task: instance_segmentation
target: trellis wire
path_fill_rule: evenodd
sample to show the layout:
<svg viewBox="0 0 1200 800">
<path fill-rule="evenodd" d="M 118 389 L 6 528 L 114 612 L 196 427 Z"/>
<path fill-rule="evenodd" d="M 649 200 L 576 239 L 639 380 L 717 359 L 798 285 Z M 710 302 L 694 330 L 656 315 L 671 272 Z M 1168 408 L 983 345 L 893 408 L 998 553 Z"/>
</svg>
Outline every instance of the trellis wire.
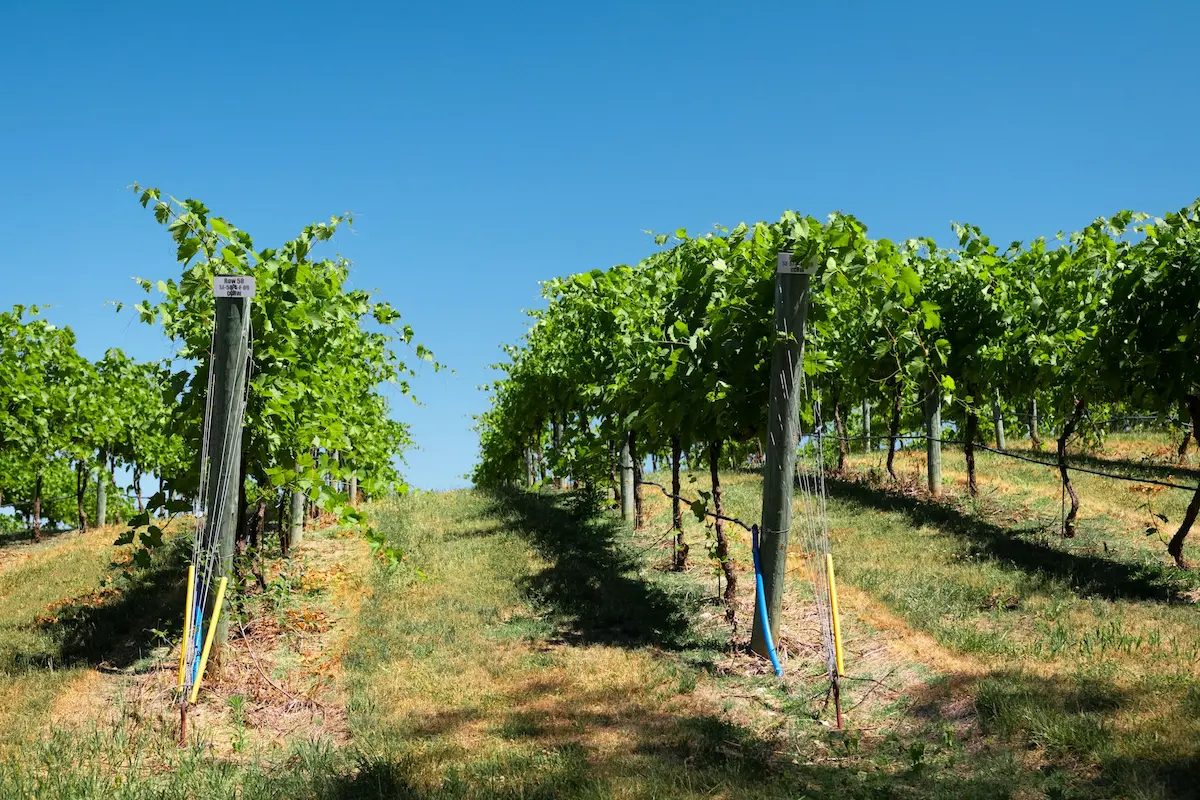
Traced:
<svg viewBox="0 0 1200 800">
<path fill-rule="evenodd" d="M 1197 487 L 1143 477 L 1117 474 L 1069 464 L 1063 465 L 1069 471 L 1078 472 L 1108 478 L 1138 483 L 1162 486 L 1166 488 L 1180 489 L 1194 493 Z M 1051 462 L 997 449 L 977 441 L 972 447 L 1002 456 L 1043 466 L 1057 470 L 1061 466 L 1056 462 Z M 894 437 L 898 441 L 919 441 L 930 440 L 929 436 L 913 434 Z M 965 440 L 941 438 L 932 440 L 942 444 L 965 445 Z M 849 442 L 856 441 L 854 437 L 834 437 L 828 438 Z M 893 438 L 884 435 L 883 439 Z"/>
<path fill-rule="evenodd" d="M 799 369 L 800 387 L 793 387 L 787 377 L 797 372 L 793 354 L 789 351 L 786 372 L 774 376 L 789 402 L 791 391 L 800 391 L 800 403 L 807 405 L 811 398 L 814 417 L 813 434 L 816 438 L 816 448 L 810 458 L 804 458 L 798 442 L 804 438 L 802 418 L 798 426 L 797 440 L 786 444 L 797 448 L 796 473 L 800 490 L 800 519 L 798 524 L 793 515 L 791 528 L 798 533 L 808 574 L 812 584 L 814 602 L 820 627 L 821 644 L 824 648 L 827 672 L 832 682 L 837 680 L 836 656 L 826 554 L 830 552 L 826 486 L 823 464 L 823 425 L 819 400 L 811 397 L 804 371 Z M 783 334 L 803 336 L 803 331 L 789 331 L 785 320 Z M 790 402 L 776 405 L 778 409 L 790 408 Z M 780 430 L 787 428 L 781 419 L 776 419 Z"/>
<path fill-rule="evenodd" d="M 825 651 L 826 670 L 831 680 L 836 679 L 836 656 L 832 623 L 832 604 L 829 592 L 828 574 L 826 554 L 830 552 L 829 530 L 827 512 L 825 474 L 823 462 L 824 442 L 823 423 L 819 399 L 812 400 L 813 422 L 811 438 L 815 438 L 815 446 L 806 458 L 803 449 L 798 449 L 797 474 L 801 497 L 802 541 L 804 560 L 811 583 L 820 629 L 821 642 Z M 802 379 L 801 386 L 802 400 L 807 404 L 810 398 L 806 379 Z M 803 438 L 803 425 L 801 421 L 801 438 Z"/>
<path fill-rule="evenodd" d="M 815 437 L 815 447 L 800 449 L 799 444 L 804 438 L 803 416 L 798 422 L 795 440 L 784 444 L 797 448 L 794 475 L 800 487 L 800 517 L 797 521 L 793 513 L 790 527 L 797 532 L 807 573 L 811 581 L 814 603 L 820 630 L 820 642 L 824 650 L 826 672 L 837 709 L 839 728 L 842 723 L 840 703 L 840 691 L 833 623 L 833 604 L 830 592 L 828 557 L 830 549 L 825 473 L 823 461 L 824 435 L 820 401 L 810 391 L 804 369 L 797 370 L 793 354 L 789 351 L 784 373 L 772 377 L 784 391 L 788 402 L 776 404 L 777 414 L 792 406 L 790 392 L 799 391 L 798 405 L 812 406 L 813 424 L 810 440 Z M 803 330 L 795 331 L 789 330 L 785 319 L 782 332 L 785 336 L 796 335 L 802 344 L 799 351 L 803 352 Z M 800 375 L 800 387 L 792 386 L 789 377 Z M 774 421 L 780 430 L 788 429 L 783 420 L 778 418 Z M 794 493 L 789 492 L 789 502 L 794 504 Z M 811 450 L 810 455 L 804 456 L 805 449 Z M 776 292 L 783 291 L 777 283 Z M 768 626 L 771 620 L 763 620 Z"/>
<path fill-rule="evenodd" d="M 214 524 L 209 524 L 213 509 L 206 507 L 210 478 L 212 435 L 211 425 L 214 401 L 216 330 L 215 325 L 210 337 L 209 366 L 205 405 L 199 487 L 192 506 L 196 524 L 193 540 L 193 559 L 196 587 L 192 609 L 192 635 L 181 646 L 186 647 L 183 693 L 180 701 L 185 703 L 191 688 L 198 678 L 199 658 L 205 630 L 203 612 L 215 581 L 220 555 L 219 539 L 221 520 L 219 515 Z M 216 510 L 224 508 L 230 491 L 234 488 L 235 476 L 240 479 L 240 471 L 233 467 L 241 441 L 229 434 L 234 426 L 226 425 L 221 444 L 224 455 L 223 463 L 230 467 L 219 477 L 214 498 Z M 241 418 L 248 402 L 249 386 L 249 366 L 253 359 L 250 314 L 246 307 L 239 336 L 248 341 L 246 358 L 236 365 L 235 387 L 240 380 L 244 390 L 235 397 L 231 413 L 236 418 Z"/>
</svg>

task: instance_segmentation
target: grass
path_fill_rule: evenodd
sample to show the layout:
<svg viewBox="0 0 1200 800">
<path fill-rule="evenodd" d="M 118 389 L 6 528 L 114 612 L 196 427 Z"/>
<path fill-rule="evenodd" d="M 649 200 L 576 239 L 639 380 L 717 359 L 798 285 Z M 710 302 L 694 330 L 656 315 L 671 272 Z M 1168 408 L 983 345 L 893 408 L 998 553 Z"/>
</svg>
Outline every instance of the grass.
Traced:
<svg viewBox="0 0 1200 800">
<path fill-rule="evenodd" d="M 999 749 L 964 760 L 963 749 L 936 724 L 898 725 L 884 733 L 838 732 L 814 717 L 810 694 L 822 685 L 798 672 L 791 683 L 780 685 L 757 661 L 736 651 L 705 570 L 676 574 L 656 568 L 664 552 L 651 540 L 565 495 L 461 492 L 417 498 L 398 521 L 383 521 L 427 577 L 393 576 L 375 588 L 376 602 L 365 609 L 350 669 L 352 730 L 364 757 L 345 797 L 827 797 L 934 796 L 1009 797 L 1018 787 L 1010 757 Z"/>
<path fill-rule="evenodd" d="M 0 676 L 0 710 L 7 725 L 0 743 L 0 797 L 78 798 L 243 797 L 287 798 L 333 796 L 338 778 L 354 768 L 353 754 L 340 749 L 346 738 L 341 659 L 372 563 L 366 543 L 331 530 L 316 533 L 298 558 L 268 565 L 269 592 L 248 596 L 237 618 L 252 632 L 248 638 L 235 637 L 227 648 L 221 674 L 206 681 L 200 704 L 192 708 L 189 747 L 179 748 L 174 683 L 184 568 L 182 536 L 158 553 L 148 571 L 130 566 L 128 549 L 110 546 L 118 531 L 106 529 L 38 546 L 0 566 L 0 589 L 6 592 L 0 611 L 0 656 L 8 667 Z"/>
<path fill-rule="evenodd" d="M 720 642 L 695 637 L 687 619 L 701 602 L 699 594 L 656 584 L 639 575 L 639 565 L 614 541 L 620 529 L 612 521 L 572 509 L 566 498 L 463 492 L 419 499 L 408 508 L 405 523 L 387 526 L 406 534 L 400 543 L 428 576 L 401 591 L 376 589 L 380 602 L 368 609 L 351 669 L 355 739 L 371 743 L 368 774 L 394 793 L 454 797 L 608 796 L 622 793 L 694 796 L 732 778 L 757 797 L 752 776 L 758 744 L 750 732 L 727 726 L 694 697 L 694 666 L 661 657 L 662 648 L 688 649 L 694 660 L 711 661 Z M 681 761 L 699 757 L 694 769 L 682 769 Z"/>
<path fill-rule="evenodd" d="M 740 582 L 736 632 L 726 624 L 704 525 L 687 522 L 693 565 L 683 573 L 670 572 L 669 501 L 646 486 L 647 527 L 638 533 L 573 494 L 463 491 L 417 496 L 372 509 L 373 522 L 407 553 L 404 566 L 390 573 L 372 564 L 363 542 L 330 532 L 314 536 L 293 561 L 268 560 L 269 592 L 251 596 L 243 613 L 255 651 L 234 640 L 226 676 L 206 688 L 189 748 L 178 749 L 170 709 L 171 636 L 178 636 L 179 559 L 166 555 L 136 581 L 112 581 L 125 568 L 108 532 L 0 549 L 0 797 L 535 798 L 541 797 L 1192 798 L 1200 769 L 1200 629 L 1196 624 L 1199 580 L 1172 567 L 1160 537 L 1145 534 L 1155 512 L 1176 520 L 1188 494 L 1080 475 L 1081 531 L 1073 541 L 1058 537 L 1058 488 L 1053 470 L 984 454 L 979 457 L 981 497 L 966 498 L 960 453 L 946 451 L 944 497 L 934 500 L 919 490 L 923 454 L 903 451 L 900 482 L 883 481 L 877 453 L 854 453 L 848 476 L 828 482 L 831 537 L 839 574 L 848 676 L 842 683 L 847 729 L 834 729 L 802 543 L 793 542 L 780 641 L 787 673 L 781 682 L 746 648 L 753 595 L 748 536 L 729 529 Z M 1169 442 L 1140 435 L 1113 436 L 1104 451 L 1073 456 L 1101 468 L 1185 483 L 1196 475 L 1170 462 Z M 755 473 L 723 475 L 727 511 L 746 520 L 758 518 L 762 483 Z M 685 495 L 709 490 L 706 472 L 685 477 Z"/>
<path fill-rule="evenodd" d="M 980 457 L 981 499 L 967 498 L 960 457 L 948 450 L 943 468 L 948 495 L 938 502 L 913 489 L 924 469 L 923 453 L 903 453 L 898 486 L 880 480 L 879 456 L 865 453 L 851 459 L 852 476 L 829 483 L 829 516 L 847 620 L 850 673 L 862 669 L 862 656 L 881 645 L 924 665 L 932 676 L 925 687 L 910 687 L 897 715 L 883 708 L 882 725 L 895 724 L 906 717 L 967 721 L 960 734 L 975 746 L 994 742 L 1019 749 L 1026 789 L 1070 797 L 1190 797 L 1200 773 L 1200 721 L 1194 712 L 1200 650 L 1195 575 L 1175 570 L 1159 537 L 1147 535 L 1143 494 L 1102 478 L 1084 475 L 1077 480 L 1083 503 L 1079 536 L 1070 541 L 1059 537 L 1055 472 L 992 455 Z M 1091 463 L 1126 472 L 1144 467 L 1125 453 L 1165 451 L 1165 441 L 1120 435 L 1111 443 L 1119 458 L 1093 453 Z M 739 475 L 726 478 L 728 507 L 735 516 L 757 518 L 758 476 Z M 1156 498 L 1155 510 L 1177 520 L 1189 495 L 1168 489 Z M 1153 468 L 1182 482 L 1195 479 L 1193 472 L 1151 462 Z M 743 536 L 734 555 L 748 557 Z M 796 596 L 805 593 L 803 576 L 797 576 Z M 701 476 L 694 489 L 709 488 Z M 1047 784 L 1038 776 L 1059 775 Z"/>
<path fill-rule="evenodd" d="M 144 585 L 136 582 L 122 598 L 100 584 L 112 575 L 114 529 L 106 528 L 84 534 L 70 533 L 37 544 L 9 543 L 0 552 L 0 747 L 16 744 L 41 734 L 47 727 L 57 699 L 85 677 L 88 665 L 128 659 L 130 653 L 111 648 L 130 627 L 129 601 L 139 601 Z M 106 599 L 122 601 L 103 604 L 104 609 L 123 609 L 120 614 L 106 614 L 94 605 Z"/>
</svg>

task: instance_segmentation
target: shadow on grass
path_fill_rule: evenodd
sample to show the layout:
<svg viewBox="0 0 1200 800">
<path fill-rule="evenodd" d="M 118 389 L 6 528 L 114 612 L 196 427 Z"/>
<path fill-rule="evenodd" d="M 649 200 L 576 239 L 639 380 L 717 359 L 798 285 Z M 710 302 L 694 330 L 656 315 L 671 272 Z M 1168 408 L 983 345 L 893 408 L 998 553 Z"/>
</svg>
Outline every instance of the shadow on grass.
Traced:
<svg viewBox="0 0 1200 800">
<path fill-rule="evenodd" d="M 75 528 L 66 527 L 52 529 L 42 528 L 39 541 L 35 542 L 32 537 L 32 530 L 27 530 L 0 532 L 0 549 L 38 544 L 53 540 L 65 534 L 77 532 Z"/>
<path fill-rule="evenodd" d="M 536 722 L 516 715 L 498 727 L 495 734 L 512 742 L 514 746 L 482 754 L 462 752 L 452 747 L 426 747 L 405 756 L 364 758 L 353 773 L 334 783 L 322 797 L 344 800 L 367 798 L 556 798 L 628 796 L 657 797 L 734 792 L 738 797 L 799 797 L 816 786 L 832 788 L 847 780 L 839 768 L 827 766 L 805 768 L 776 758 L 770 744 L 742 728 L 710 716 L 665 718 L 662 714 L 641 721 L 631 753 L 613 755 L 586 743 L 543 730 Z M 617 726 L 588 719 L 589 733 Z"/>
<path fill-rule="evenodd" d="M 1154 692 L 1143 685 L 1119 685 L 1108 679 L 1083 674 L 1065 677 L 1038 675 L 1015 669 L 997 669 L 985 675 L 953 675 L 948 680 L 931 683 L 914 698 L 913 712 L 919 717 L 938 720 L 948 707 L 963 707 L 953 698 L 970 696 L 983 733 L 1039 752 L 1048 789 L 1059 788 L 1058 796 L 1107 797 L 1152 797 L 1179 800 L 1196 797 L 1195 788 L 1200 776 L 1200 746 L 1196 737 L 1198 726 L 1190 710 L 1167 702 L 1164 716 L 1151 723 L 1156 729 L 1135 737 L 1126 729 L 1130 718 L 1145 715 L 1147 703 L 1155 704 Z M 1087 780 L 1080 776 L 1080 765 L 1092 765 Z M 1060 793 L 1066 787 L 1075 787 L 1076 793 Z"/>
<path fill-rule="evenodd" d="M 1022 779 L 1011 770 L 914 770 L 905 744 L 891 739 L 861 748 L 857 740 L 838 757 L 818 764 L 789 751 L 784 741 L 759 735 L 744 727 L 714 715 L 648 712 L 637 705 L 598 697 L 607 713 L 594 711 L 585 697 L 560 698 L 553 715 L 533 714 L 518 709 L 510 712 L 488 731 L 509 746 L 464 748 L 443 740 L 424 740 L 400 754 L 363 756 L 353 771 L 338 777 L 315 793 L 330 800 L 364 800 L 368 798 L 564 798 L 713 796 L 748 798 L 840 797 L 847 798 L 914 797 L 951 798 L 1010 798 Z M 601 744 L 614 735 L 630 742 L 627 748 L 614 749 Z M 831 732 L 829 743 L 835 749 L 846 740 Z"/>
<path fill-rule="evenodd" d="M 186 568 L 181 539 L 176 539 L 171 546 L 158 553 L 148 569 L 132 572 L 127 579 L 114 581 L 114 587 L 84 594 L 48 612 L 35 624 L 56 641 L 58 653 L 53 657 L 54 666 L 83 664 L 118 669 L 133 667 L 162 641 L 156 631 L 163 631 L 174 637 L 182 627 Z M 46 656 L 22 658 L 19 654 L 14 662 L 31 667 L 50 666 L 36 663 Z M 119 567 L 110 574 L 110 579 L 119 573 Z"/>
<path fill-rule="evenodd" d="M 863 482 L 829 477 L 826 482 L 830 496 L 886 512 L 905 514 L 915 526 L 928 525 L 968 541 L 978 554 L 1029 573 L 1041 574 L 1064 582 L 1080 595 L 1164 602 L 1176 601 L 1189 586 L 1184 579 L 1158 563 L 1128 563 L 1085 553 L 1072 553 L 1035 540 L 1036 528 L 1006 528 L 968 514 L 951 505 L 892 491 Z"/>
<path fill-rule="evenodd" d="M 496 535 L 522 543 L 482 550 L 484 559 L 513 550 L 534 550 L 543 560 L 524 584 L 529 599 L 541 610 L 537 627 L 520 622 L 523 636 L 536 646 L 551 641 L 579 648 L 577 669 L 542 670 L 525 661 L 508 677 L 503 659 L 496 663 L 497 681 L 476 697 L 417 705 L 397 714 L 371 699 L 351 714 L 352 730 L 364 747 L 352 768 L 322 781 L 312 794 L 324 798 L 505 798 L 708 797 L 767 798 L 842 797 L 1008 798 L 1040 778 L 1010 761 L 1007 752 L 972 752 L 968 759 L 941 759 L 935 769 L 914 764 L 911 733 L 893 735 L 830 731 L 804 716 L 772 720 L 760 728 L 718 708 L 725 690 L 742 691 L 741 680 L 710 672 L 702 692 L 693 696 L 696 673 L 685 666 L 701 648 L 688 628 L 704 601 L 684 598 L 685 583 L 696 596 L 696 574 L 659 573 L 645 568 L 646 550 L 636 545 L 629 527 L 570 495 L 517 492 L 481 493 L 483 508 L 472 503 L 471 513 L 490 522 L 463 526 L 469 536 L 487 535 L 492 520 L 502 520 Z M 353 672 L 366 684 L 425 635 L 421 630 L 394 624 L 409 598 L 380 595 L 362 611 L 364 623 L 381 646 L 353 646 L 361 657 Z M 657 654 L 662 671 L 622 673 L 624 657 L 592 662 L 595 641 L 618 647 L 663 644 L 670 652 Z M 920 744 L 932 736 L 924 725 L 915 735 Z M 482 614 L 480 624 L 493 625 L 492 617 Z"/>
<path fill-rule="evenodd" d="M 689 621 L 698 616 L 701 602 L 693 592 L 669 592 L 666 587 L 639 575 L 641 564 L 634 550 L 621 541 L 623 530 L 621 523 L 571 494 L 556 495 L 500 490 L 489 493 L 490 513 L 505 521 L 505 526 L 524 537 L 549 566 L 524 580 L 523 590 L 536 608 L 554 615 L 561 641 L 572 643 L 599 643 L 623 646 L 653 645 L 676 650 L 700 645 Z"/>
</svg>

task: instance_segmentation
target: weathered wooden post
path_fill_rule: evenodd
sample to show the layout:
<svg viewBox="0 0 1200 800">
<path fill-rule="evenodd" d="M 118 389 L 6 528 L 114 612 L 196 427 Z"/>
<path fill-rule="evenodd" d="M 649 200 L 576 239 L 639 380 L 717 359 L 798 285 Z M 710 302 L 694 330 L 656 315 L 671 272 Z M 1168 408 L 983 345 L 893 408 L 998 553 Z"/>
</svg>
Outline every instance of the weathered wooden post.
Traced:
<svg viewBox="0 0 1200 800">
<path fill-rule="evenodd" d="M 635 517 L 634 476 L 634 468 L 630 445 L 630 438 L 627 432 L 622 437 L 622 442 L 620 452 L 620 470 L 621 512 L 622 520 L 633 521 Z"/>
<path fill-rule="evenodd" d="M 1002 450 L 1006 450 L 1006 441 L 1003 416 L 1000 404 L 1000 393 L 998 388 L 991 403 L 993 415 L 994 425 L 996 433 L 997 449 Z"/>
<path fill-rule="evenodd" d="M 865 445 L 864 450 L 869 452 L 873 449 L 872 445 L 871 428 L 870 403 L 865 399 L 862 403 L 862 413 Z"/>
<path fill-rule="evenodd" d="M 248 373 L 248 341 L 250 301 L 255 292 L 255 279 L 239 276 L 215 276 L 214 281 L 215 309 L 214 349 L 210 363 L 213 374 L 211 416 L 209 421 L 210 441 L 207 494 L 204 499 L 208 517 L 206 524 L 216 528 L 208 534 L 217 547 L 216 567 L 211 579 L 214 585 L 223 577 L 231 576 L 237 523 L 244 406 Z M 204 619 L 217 621 L 211 663 L 219 670 L 221 649 L 228 636 L 229 615 L 223 611 L 217 616 L 217 594 L 209 591 Z"/>
<path fill-rule="evenodd" d="M 303 542 L 304 526 L 304 515 L 305 497 L 303 492 L 298 489 L 294 489 L 291 494 L 290 501 L 290 515 L 288 541 L 289 549 L 299 545 Z"/>
<path fill-rule="evenodd" d="M 792 502 L 799 429 L 799 398 L 803 372 L 804 329 L 808 305 L 810 284 L 815 264 L 803 265 L 792 261 L 792 252 L 778 253 L 774 315 L 775 341 L 772 347 L 766 453 L 763 474 L 763 497 L 760 545 L 760 565 L 768 620 L 761 619 L 760 604 L 756 604 L 751 640 L 751 649 L 760 656 L 769 657 L 765 633 L 768 621 L 773 640 L 777 640 L 782 599 L 786 585 L 787 555 L 792 515 Z"/>
<path fill-rule="evenodd" d="M 1039 452 L 1042 451 L 1042 441 L 1040 436 L 1037 404 L 1035 399 L 1030 401 L 1029 412 L 1029 429 L 1032 449 Z"/>
</svg>

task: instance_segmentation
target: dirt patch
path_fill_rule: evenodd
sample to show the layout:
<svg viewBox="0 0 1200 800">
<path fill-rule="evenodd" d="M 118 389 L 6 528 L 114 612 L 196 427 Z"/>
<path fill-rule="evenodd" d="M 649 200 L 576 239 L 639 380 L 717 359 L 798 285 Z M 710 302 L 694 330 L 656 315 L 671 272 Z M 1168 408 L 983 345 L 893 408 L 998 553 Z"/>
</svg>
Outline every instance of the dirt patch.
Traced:
<svg viewBox="0 0 1200 800">
<path fill-rule="evenodd" d="M 929 634 L 912 629 L 905 621 L 872 596 L 852 586 L 839 587 L 839 594 L 842 599 L 844 609 L 852 609 L 853 613 L 882 635 L 880 644 L 905 658 L 925 665 L 941 674 L 955 674 L 981 675 L 986 673 L 987 667 L 980 661 L 952 651 L 942 646 Z"/>
<path fill-rule="evenodd" d="M 95 670 L 86 670 L 77 678 L 69 683 L 55 701 L 50 711 L 50 722 L 53 727 L 81 730 L 93 728 L 97 723 L 113 722 L 120 717 L 116 701 L 119 694 L 118 687 L 123 683 L 127 683 L 116 676 L 103 674 Z"/>
<path fill-rule="evenodd" d="M 369 594 L 365 578 L 371 566 L 369 546 L 359 538 L 335 537 L 310 539 L 290 560 L 272 563 L 266 572 L 270 587 L 280 587 L 280 597 L 247 594 L 241 616 L 232 621 L 229 641 L 209 670 L 197 703 L 188 710 L 189 736 L 228 758 L 282 754 L 290 741 L 324 739 L 340 745 L 349 739 L 341 665 L 358 607 Z M 50 718 L 56 727 L 86 728 L 132 719 L 162 730 L 179 731 L 178 669 L 179 645 L 154 650 L 150 666 L 142 665 L 138 673 L 86 670 L 55 702 Z"/>
</svg>

